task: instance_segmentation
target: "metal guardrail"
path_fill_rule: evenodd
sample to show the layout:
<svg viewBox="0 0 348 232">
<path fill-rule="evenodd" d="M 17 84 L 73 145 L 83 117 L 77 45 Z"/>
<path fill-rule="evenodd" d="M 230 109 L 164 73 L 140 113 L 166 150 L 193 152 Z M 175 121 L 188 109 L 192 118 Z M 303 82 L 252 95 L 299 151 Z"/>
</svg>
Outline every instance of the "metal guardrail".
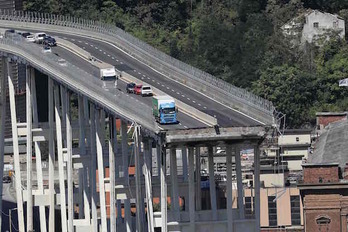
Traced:
<svg viewBox="0 0 348 232">
<path fill-rule="evenodd" d="M 5 10 L 0 11 L 0 20 L 34 23 L 61 26 L 68 28 L 73 28 L 83 30 L 87 30 L 92 32 L 101 33 L 100 38 L 110 41 L 115 43 L 115 39 L 121 40 L 122 45 L 127 47 L 125 50 L 132 55 L 137 54 L 137 58 L 141 58 L 141 61 L 157 69 L 172 78 L 180 78 L 180 81 L 185 83 L 190 87 L 202 86 L 201 90 L 208 96 L 219 101 L 223 101 L 224 104 L 229 104 L 229 102 L 239 102 L 234 105 L 231 103 L 230 107 L 240 109 L 243 113 L 243 104 L 252 108 L 244 109 L 244 113 L 249 114 L 248 110 L 256 109 L 252 116 L 257 116 L 258 111 L 271 119 L 273 117 L 274 107 L 271 102 L 253 94 L 244 89 L 239 88 L 211 75 L 185 63 L 173 58 L 142 41 L 134 37 L 116 26 L 96 21 L 83 19 L 69 16 L 55 15 L 46 13 L 26 12 L 20 12 Z M 110 35 L 113 39 L 109 39 Z"/>
<path fill-rule="evenodd" d="M 142 103 L 136 101 L 128 97 L 122 92 L 114 88 L 114 84 L 107 85 L 97 77 L 93 76 L 90 74 L 65 61 L 66 62 L 62 65 L 59 57 L 51 53 L 43 53 L 43 48 L 33 43 L 28 43 L 19 36 L 11 39 L 6 38 L 0 39 L 0 52 L 16 55 L 18 60 L 24 60 L 34 67 L 55 79 L 58 82 L 68 86 L 68 88 L 79 94 L 81 94 L 87 97 L 98 105 L 131 122 L 136 122 L 152 132 L 157 133 L 159 129 L 152 116 L 152 111 L 150 107 Z"/>
</svg>

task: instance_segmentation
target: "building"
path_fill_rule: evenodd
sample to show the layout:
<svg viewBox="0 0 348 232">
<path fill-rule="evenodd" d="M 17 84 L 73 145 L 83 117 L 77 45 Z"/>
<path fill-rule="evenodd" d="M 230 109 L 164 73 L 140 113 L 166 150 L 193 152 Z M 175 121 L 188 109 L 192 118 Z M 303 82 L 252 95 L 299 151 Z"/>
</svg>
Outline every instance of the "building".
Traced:
<svg viewBox="0 0 348 232">
<path fill-rule="evenodd" d="M 330 124 L 331 123 L 342 120 L 347 120 L 347 112 L 317 112 L 316 115 L 316 132 L 318 136 L 320 135 L 324 128 Z"/>
<path fill-rule="evenodd" d="M 332 33 L 336 33 L 340 38 L 345 38 L 345 23 L 344 19 L 337 15 L 332 14 L 315 10 L 308 10 L 304 13 L 303 13 L 286 24 L 282 26 L 285 36 L 292 37 L 293 41 L 299 40 L 302 43 L 308 42 L 310 43 L 315 42 L 317 45 L 321 43 L 321 41 L 325 41 L 329 39 Z"/>
<path fill-rule="evenodd" d="M 23 10 L 23 0 L 0 0 L 0 10 L 14 10 L 19 11 Z"/>
<path fill-rule="evenodd" d="M 348 178 L 347 171 L 348 153 L 346 152 L 348 148 L 348 133 L 348 124 L 347 120 L 331 123 L 325 127 L 315 144 L 314 153 L 309 155 L 307 164 L 303 164 L 303 180 L 298 186 L 303 202 L 305 231 L 315 231 L 347 232 L 348 202 Z"/>
</svg>

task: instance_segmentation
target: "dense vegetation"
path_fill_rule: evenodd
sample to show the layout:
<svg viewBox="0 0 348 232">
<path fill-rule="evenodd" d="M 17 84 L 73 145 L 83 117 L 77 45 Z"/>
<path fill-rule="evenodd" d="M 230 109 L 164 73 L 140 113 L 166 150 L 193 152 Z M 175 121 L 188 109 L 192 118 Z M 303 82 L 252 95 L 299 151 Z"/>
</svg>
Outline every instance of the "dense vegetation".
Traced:
<svg viewBox="0 0 348 232">
<path fill-rule="evenodd" d="M 283 36 L 281 29 L 282 25 L 308 8 L 316 9 L 338 14 L 348 20 L 348 0 L 201 0 L 194 1 L 174 0 L 41 0 L 26 0 L 25 5 L 27 10 L 70 15 L 99 20 L 114 24 L 167 53 L 177 58 L 238 86 L 249 89 L 259 95 L 272 101 L 278 109 L 287 115 L 287 127 L 302 127 L 314 122 L 315 111 L 340 111 L 348 109 L 348 88 L 338 88 L 338 80 L 348 77 L 348 47 L 345 41 L 333 35 L 331 40 L 322 47 L 318 47 L 312 44 L 307 44 L 300 49 Z"/>
</svg>

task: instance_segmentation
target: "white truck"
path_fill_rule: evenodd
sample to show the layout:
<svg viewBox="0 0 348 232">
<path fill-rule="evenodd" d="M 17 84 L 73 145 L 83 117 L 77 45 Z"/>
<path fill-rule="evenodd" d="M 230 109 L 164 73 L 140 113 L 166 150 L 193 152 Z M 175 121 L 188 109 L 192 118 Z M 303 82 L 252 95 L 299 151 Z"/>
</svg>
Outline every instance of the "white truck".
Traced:
<svg viewBox="0 0 348 232">
<path fill-rule="evenodd" d="M 90 62 L 97 68 L 98 72 L 99 73 L 95 73 L 101 80 L 106 81 L 114 81 L 117 86 L 117 81 L 120 75 L 120 73 L 116 70 L 114 66 L 110 64 L 98 60 L 94 60 Z"/>
</svg>

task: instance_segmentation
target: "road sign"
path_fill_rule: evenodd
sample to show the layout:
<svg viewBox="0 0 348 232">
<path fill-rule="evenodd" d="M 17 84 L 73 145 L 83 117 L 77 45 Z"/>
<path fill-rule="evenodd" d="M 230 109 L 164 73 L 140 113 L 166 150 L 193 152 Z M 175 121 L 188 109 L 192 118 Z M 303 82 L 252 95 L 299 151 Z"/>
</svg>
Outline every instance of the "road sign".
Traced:
<svg viewBox="0 0 348 232">
<path fill-rule="evenodd" d="M 339 85 L 340 87 L 344 86 L 348 86 L 348 78 L 344 79 L 343 79 L 339 81 Z"/>
</svg>

